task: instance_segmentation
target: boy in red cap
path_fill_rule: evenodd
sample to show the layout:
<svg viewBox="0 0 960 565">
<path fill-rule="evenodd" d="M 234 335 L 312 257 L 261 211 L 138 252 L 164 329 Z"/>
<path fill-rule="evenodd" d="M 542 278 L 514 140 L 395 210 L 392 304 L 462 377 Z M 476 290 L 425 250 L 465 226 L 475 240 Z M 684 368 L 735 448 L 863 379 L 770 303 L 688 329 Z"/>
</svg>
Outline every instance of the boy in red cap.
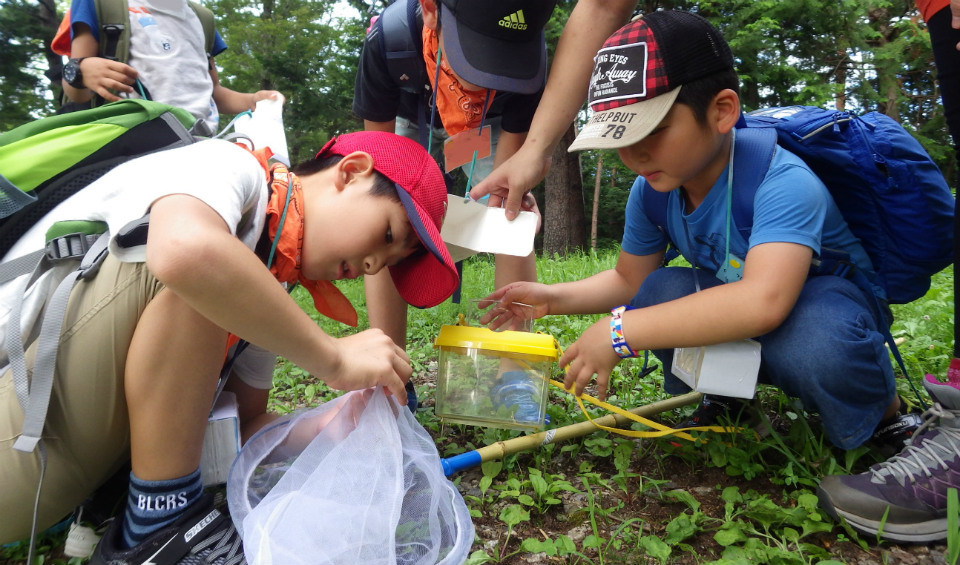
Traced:
<svg viewBox="0 0 960 565">
<path fill-rule="evenodd" d="M 741 117 L 738 79 L 731 50 L 716 28 L 699 15 L 678 11 L 656 11 L 634 20 L 613 34 L 597 54 L 589 94 L 593 115 L 569 149 L 616 149 L 622 161 L 639 176 L 629 195 L 622 248 L 616 267 L 580 281 L 550 285 L 515 282 L 488 297 L 507 305 L 516 302 L 532 305 L 537 315 L 612 312 L 588 329 L 565 353 L 559 363 L 567 368 L 565 386 L 575 386 L 578 395 L 596 375 L 600 398 L 604 398 L 613 366 L 638 351 L 652 350 L 663 362 L 664 388 L 673 395 L 690 390 L 672 371 L 675 350 L 731 342 L 755 348 L 737 359 L 745 362 L 760 358 L 759 378 L 800 399 L 808 410 L 820 412 L 826 436 L 841 449 L 852 449 L 871 439 L 896 447 L 920 425 L 918 415 L 901 413 L 889 356 L 880 327 L 889 323 L 888 312 L 878 312 L 873 298 L 848 279 L 837 276 L 809 276 L 812 260 L 824 248 L 844 251 L 869 278 L 874 270 L 860 242 L 851 232 L 825 186 L 798 157 L 778 147 L 757 190 L 749 239 L 731 227 L 730 196 L 738 187 L 734 155 L 743 155 L 745 136 L 735 136 Z M 747 399 L 707 394 L 684 427 L 713 425 L 735 420 L 748 405 Z M 667 246 L 671 242 L 692 266 L 660 268 Z M 655 222 L 658 202 L 665 218 L 665 226 Z M 523 312 L 505 312 L 495 325 Z"/>
<path fill-rule="evenodd" d="M 17 509 L 0 515 L 0 543 L 29 536 L 31 510 L 42 472 L 39 452 L 45 450 L 47 463 L 37 510 L 41 529 L 58 521 L 130 458 L 132 469 L 128 502 L 97 547 L 92 563 L 243 563 L 241 544 L 229 518 L 219 513 L 201 487 L 199 464 L 206 425 L 230 334 L 252 343 L 237 360 L 225 388 L 236 394 L 244 438 L 270 419 L 266 407 L 276 355 L 280 354 L 339 391 L 382 385 L 402 403 L 406 401 L 404 387 L 412 372 L 407 355 L 380 330 L 372 329 L 338 339 L 324 333 L 278 283 L 302 284 L 313 296 L 319 312 L 356 326 L 356 311 L 330 281 L 373 274 L 388 269 L 402 297 L 416 307 L 431 307 L 445 300 L 459 284 L 456 270 L 439 236 L 447 195 L 440 170 L 416 142 L 386 132 L 359 132 L 335 137 L 310 161 L 288 171 L 232 143 L 213 139 L 124 163 L 53 210 L 10 251 L 9 259 L 43 246 L 43 233 L 54 222 L 66 219 L 103 220 L 111 233 L 108 255 L 95 276 L 79 281 L 72 291 L 61 334 L 54 387 L 40 450 L 24 452 L 14 447 L 23 426 L 23 413 L 8 369 L 0 377 L 0 401 L 3 413 L 0 448 L 0 508 Z M 8 306 L 14 282 L 0 288 L 1 303 Z M 27 350 L 28 367 L 35 347 Z"/>
</svg>

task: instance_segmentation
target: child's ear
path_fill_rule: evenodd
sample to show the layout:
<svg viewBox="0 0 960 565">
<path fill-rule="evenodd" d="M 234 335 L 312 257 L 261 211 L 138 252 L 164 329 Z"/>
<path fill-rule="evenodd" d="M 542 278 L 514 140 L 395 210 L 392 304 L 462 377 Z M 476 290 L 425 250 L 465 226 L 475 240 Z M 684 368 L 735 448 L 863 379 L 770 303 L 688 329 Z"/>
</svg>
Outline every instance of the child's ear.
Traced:
<svg viewBox="0 0 960 565">
<path fill-rule="evenodd" d="M 713 114 L 712 118 L 717 131 L 722 134 L 728 133 L 736 124 L 740 115 L 740 104 L 739 97 L 736 92 L 730 89 L 723 89 L 714 98 L 711 107 Z"/>
<path fill-rule="evenodd" d="M 437 3 L 433 0 L 420 0 L 423 22 L 425 27 L 432 30 L 436 30 L 437 28 L 438 14 Z"/>
<path fill-rule="evenodd" d="M 336 186 L 338 190 L 342 190 L 356 180 L 373 174 L 373 159 L 371 155 L 365 152 L 360 151 L 356 151 L 345 156 L 337 165 Z"/>
</svg>

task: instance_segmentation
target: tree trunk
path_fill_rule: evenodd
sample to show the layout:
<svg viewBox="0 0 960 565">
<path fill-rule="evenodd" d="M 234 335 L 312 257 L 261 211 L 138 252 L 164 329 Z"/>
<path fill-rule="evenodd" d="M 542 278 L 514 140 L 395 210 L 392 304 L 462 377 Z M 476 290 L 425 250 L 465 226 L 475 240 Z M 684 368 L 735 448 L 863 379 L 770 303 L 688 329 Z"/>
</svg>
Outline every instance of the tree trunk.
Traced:
<svg viewBox="0 0 960 565">
<path fill-rule="evenodd" d="M 881 98 L 878 110 L 895 120 L 900 121 L 899 110 L 897 102 L 900 91 L 900 84 L 897 74 L 898 62 L 892 60 L 888 57 L 877 57 L 875 61 L 875 71 L 877 75 L 877 91 Z M 896 39 L 898 31 L 887 7 L 874 7 L 868 10 L 868 17 L 878 36 L 872 43 L 876 53 L 882 53 L 884 47 Z"/>
<path fill-rule="evenodd" d="M 543 252 L 548 256 L 555 254 L 563 256 L 568 250 L 585 247 L 586 242 L 586 219 L 583 198 L 583 190 L 578 155 L 574 153 L 568 153 L 567 149 L 575 138 L 574 126 L 571 124 L 553 155 L 551 167 L 545 180 L 544 225 Z"/>
<path fill-rule="evenodd" d="M 597 240 L 597 232 L 598 214 L 600 190 L 600 186 L 602 171 L 602 163 L 603 161 L 602 154 L 598 155 L 596 171 L 591 220 L 591 228 L 590 241 L 591 249 L 596 250 Z"/>
<path fill-rule="evenodd" d="M 61 77 L 62 79 L 63 60 L 61 56 L 56 54 L 51 50 L 50 45 L 60 24 L 55 0 L 38 0 L 38 8 L 37 13 L 45 33 L 45 37 L 43 54 L 48 64 L 48 71 L 44 74 L 50 82 L 49 86 L 55 101 L 60 100 L 62 92 Z"/>
<path fill-rule="evenodd" d="M 835 97 L 835 105 L 837 110 L 841 112 L 845 110 L 846 96 L 847 67 L 846 64 L 846 53 L 839 49 L 837 53 L 839 61 L 835 69 L 833 79 L 835 84 L 840 86 Z"/>
</svg>

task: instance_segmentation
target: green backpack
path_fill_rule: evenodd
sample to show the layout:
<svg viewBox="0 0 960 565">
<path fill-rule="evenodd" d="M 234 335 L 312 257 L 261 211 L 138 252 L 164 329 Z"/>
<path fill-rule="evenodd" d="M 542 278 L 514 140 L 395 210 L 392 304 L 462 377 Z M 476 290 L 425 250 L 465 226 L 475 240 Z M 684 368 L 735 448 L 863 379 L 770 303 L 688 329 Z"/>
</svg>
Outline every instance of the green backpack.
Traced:
<svg viewBox="0 0 960 565">
<path fill-rule="evenodd" d="M 0 135 L 0 257 L 5 256 L 13 245 L 50 210 L 121 163 L 146 154 L 192 144 L 195 138 L 188 132 L 196 120 L 185 110 L 146 100 L 128 99 L 103 105 L 96 108 L 42 118 Z M 45 248 L 0 263 L 0 284 L 17 284 L 16 292 L 23 294 L 43 274 L 51 284 L 45 295 L 42 313 L 26 327 L 34 327 L 27 335 L 22 332 L 24 300 L 13 300 L 0 324 L 3 345 L 0 354 L 5 354 L 24 415 L 23 429 L 12 448 L 25 452 L 39 451 L 41 469 L 46 467 L 46 459 L 41 438 L 53 386 L 59 340 L 68 298 L 76 281 L 95 274 L 106 255 L 110 235 L 105 222 L 85 221 L 65 221 L 54 224 L 48 232 Z M 25 351 L 34 341 L 38 345 L 33 365 L 28 367 Z M 30 550 L 32 555 L 36 530 L 34 521 Z"/>
<path fill-rule="evenodd" d="M 196 120 L 187 111 L 151 101 L 128 99 L 86 110 L 39 119 L 0 135 L 0 257 L 4 256 L 23 235 L 53 208 L 121 163 L 146 154 L 191 144 L 195 139 L 188 130 Z M 75 280 L 93 275 L 106 255 L 109 233 L 105 222 L 85 221 L 56 222 L 48 231 L 46 247 L 0 263 L 0 285 L 19 279 L 23 291 L 42 274 L 69 261 L 72 269 L 59 269 L 56 289 L 47 295 L 38 334 L 21 335 L 21 299 L 14 302 L 6 319 L 0 321 L 6 355 L 25 415 L 23 431 L 13 448 L 23 451 L 33 451 L 39 443 L 52 387 L 58 342 L 67 300 Z M 32 377 L 28 377 L 24 351 L 34 338 L 39 342 Z"/>
<path fill-rule="evenodd" d="M 188 132 L 196 120 L 188 111 L 160 103 L 137 99 L 127 99 L 86 110 L 47 117 L 26 124 L 0 135 L 0 257 L 6 254 L 25 232 L 58 204 L 120 163 L 148 153 L 192 143 L 195 138 Z"/>
</svg>

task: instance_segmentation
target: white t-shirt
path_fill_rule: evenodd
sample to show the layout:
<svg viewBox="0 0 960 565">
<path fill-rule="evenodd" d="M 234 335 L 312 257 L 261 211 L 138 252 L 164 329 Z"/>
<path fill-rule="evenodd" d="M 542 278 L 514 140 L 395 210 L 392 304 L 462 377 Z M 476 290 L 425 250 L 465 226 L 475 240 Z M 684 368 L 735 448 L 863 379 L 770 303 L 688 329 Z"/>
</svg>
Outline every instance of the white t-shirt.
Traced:
<svg viewBox="0 0 960 565">
<path fill-rule="evenodd" d="M 128 64 L 138 71 L 140 80 L 149 93 L 150 99 L 185 109 L 208 126 L 210 133 L 218 131 L 219 112 L 212 97 L 213 85 L 209 70 L 209 59 L 206 50 L 205 37 L 200 19 L 184 0 L 128 0 L 130 39 Z M 93 30 L 99 30 L 93 0 L 76 0 L 71 7 L 72 24 L 85 23 Z M 140 98 L 140 94 L 136 91 L 129 97 Z M 225 48 L 221 40 L 219 47 Z"/>
<path fill-rule="evenodd" d="M 178 148 L 154 153 L 122 164 L 56 207 L 33 226 L 11 249 L 4 261 L 24 255 L 44 247 L 46 232 L 53 223 L 65 220 L 94 220 L 106 222 L 114 235 L 127 224 L 146 215 L 154 201 L 170 194 L 187 194 L 205 202 L 220 215 L 232 233 L 253 251 L 264 228 L 269 187 L 262 167 L 249 152 L 230 142 L 213 139 Z M 274 356 L 251 346 L 241 357 L 251 356 L 235 368 L 245 383 L 258 388 L 270 388 Z M 43 305 L 42 299 L 49 291 L 44 282 L 53 274 L 49 271 L 28 290 L 23 307 L 23 335 L 28 335 Z M 145 246 L 121 249 L 112 238 L 109 253 L 125 263 L 145 261 Z M 21 278 L 0 287 L 0 320 L 7 320 Z M 4 354 L 0 364 L 7 364 Z"/>
</svg>

